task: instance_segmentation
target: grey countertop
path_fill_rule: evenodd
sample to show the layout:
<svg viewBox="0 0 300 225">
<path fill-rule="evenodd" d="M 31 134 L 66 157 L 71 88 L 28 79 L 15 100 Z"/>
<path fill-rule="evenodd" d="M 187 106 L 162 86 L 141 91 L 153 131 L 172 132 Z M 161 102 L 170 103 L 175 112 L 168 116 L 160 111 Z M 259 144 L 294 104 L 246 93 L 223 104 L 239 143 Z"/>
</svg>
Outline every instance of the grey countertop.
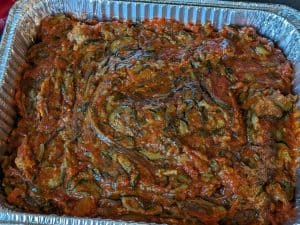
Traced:
<svg viewBox="0 0 300 225">
<path fill-rule="evenodd" d="M 300 11 L 300 0 L 240 0 L 238 1 L 249 2 L 266 3 L 281 4 L 289 6 L 294 8 Z M 232 0 L 234 1 L 236 0 Z M 238 2 L 237 0 L 236 2 Z"/>
</svg>

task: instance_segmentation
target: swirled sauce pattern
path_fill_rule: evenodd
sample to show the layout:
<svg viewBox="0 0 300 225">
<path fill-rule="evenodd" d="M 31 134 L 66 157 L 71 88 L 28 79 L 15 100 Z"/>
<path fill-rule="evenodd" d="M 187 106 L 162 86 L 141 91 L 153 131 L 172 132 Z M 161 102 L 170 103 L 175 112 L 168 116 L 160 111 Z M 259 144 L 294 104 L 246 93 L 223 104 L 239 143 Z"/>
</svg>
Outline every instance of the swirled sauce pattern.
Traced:
<svg viewBox="0 0 300 225">
<path fill-rule="evenodd" d="M 4 174 L 3 184 L 8 202 L 26 211 L 176 224 L 263 225 L 280 224 L 294 214 L 295 168 L 299 141 L 296 106 L 297 97 L 292 92 L 293 69 L 281 51 L 269 40 L 258 35 L 254 28 L 227 26 L 217 32 L 209 23 L 204 25 L 184 25 L 175 21 L 157 19 L 136 23 L 116 21 L 106 22 L 89 21 L 85 23 L 64 15 L 58 15 L 43 19 L 39 28 L 38 41 L 28 50 L 27 61 L 15 98 L 19 116 L 18 122 L 9 139 L 10 152 L 2 162 Z"/>
</svg>

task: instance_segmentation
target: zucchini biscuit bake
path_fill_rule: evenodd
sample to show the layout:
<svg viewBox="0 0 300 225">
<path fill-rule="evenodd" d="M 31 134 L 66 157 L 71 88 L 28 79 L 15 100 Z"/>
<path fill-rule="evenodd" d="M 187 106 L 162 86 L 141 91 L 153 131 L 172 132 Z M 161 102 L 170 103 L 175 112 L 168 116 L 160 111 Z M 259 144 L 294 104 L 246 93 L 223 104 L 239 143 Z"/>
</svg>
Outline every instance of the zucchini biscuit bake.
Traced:
<svg viewBox="0 0 300 225">
<path fill-rule="evenodd" d="M 23 210 L 31 212 L 107 218 L 172 224 L 247 225 L 279 225 L 294 215 L 297 148 L 299 144 L 298 114 L 296 107 L 297 98 L 292 91 L 293 69 L 281 51 L 269 40 L 258 35 L 255 28 L 228 26 L 217 32 L 209 23 L 202 25 L 186 25 L 172 20 L 156 19 L 135 23 L 118 21 L 102 22 L 95 21 L 81 22 L 64 14 L 44 18 L 40 25 L 36 42 L 28 51 L 26 61 L 15 97 L 19 120 L 8 141 L 10 152 L 2 159 L 3 177 L 2 185 L 8 202 Z"/>
</svg>

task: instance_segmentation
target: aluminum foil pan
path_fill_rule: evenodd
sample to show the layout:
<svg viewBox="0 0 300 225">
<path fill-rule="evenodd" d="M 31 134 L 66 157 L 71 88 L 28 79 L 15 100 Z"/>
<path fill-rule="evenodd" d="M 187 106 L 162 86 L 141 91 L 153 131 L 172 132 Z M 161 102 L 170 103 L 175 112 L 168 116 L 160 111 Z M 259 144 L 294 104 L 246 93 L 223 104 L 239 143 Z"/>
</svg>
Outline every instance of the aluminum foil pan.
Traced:
<svg viewBox="0 0 300 225">
<path fill-rule="evenodd" d="M 282 49 L 289 60 L 293 63 L 295 70 L 294 91 L 300 96 L 300 13 L 296 10 L 282 5 L 268 4 L 245 3 L 205 0 L 190 0 L 186 1 L 178 0 L 151 0 L 115 1 L 93 0 L 25 0 L 16 2 L 9 15 L 0 47 L 0 154 L 4 152 L 6 140 L 15 123 L 16 115 L 14 104 L 14 96 L 16 80 L 20 74 L 19 70 L 24 61 L 25 54 L 29 46 L 33 44 L 36 34 L 36 29 L 42 18 L 48 15 L 59 13 L 71 13 L 82 20 L 96 17 L 100 20 L 121 19 L 129 19 L 135 22 L 148 18 L 172 18 L 183 22 L 202 23 L 211 21 L 218 30 L 225 24 L 245 25 L 253 26 L 263 35 L 274 41 Z M 0 191 L 0 224 L 50 224 L 73 225 L 116 224 L 120 225 L 131 224 L 146 224 L 102 219 L 80 218 L 52 215 L 46 215 L 26 213 L 21 212 L 6 203 Z M 300 168 L 297 173 L 296 208 L 300 208 Z M 300 210 L 297 210 L 297 216 L 293 221 L 289 221 L 285 224 L 300 224 Z M 300 100 L 297 105 L 300 107 Z"/>
</svg>

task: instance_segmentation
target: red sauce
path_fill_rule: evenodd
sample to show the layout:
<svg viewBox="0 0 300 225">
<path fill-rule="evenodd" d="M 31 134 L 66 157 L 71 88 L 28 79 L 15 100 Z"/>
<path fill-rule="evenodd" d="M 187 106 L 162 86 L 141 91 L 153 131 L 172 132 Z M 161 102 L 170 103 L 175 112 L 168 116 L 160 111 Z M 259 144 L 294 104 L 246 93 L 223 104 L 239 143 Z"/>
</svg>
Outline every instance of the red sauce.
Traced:
<svg viewBox="0 0 300 225">
<path fill-rule="evenodd" d="M 23 74 L 15 97 L 19 116 L 18 122 L 9 139 L 12 154 L 7 156 L 2 163 L 4 174 L 3 184 L 8 202 L 26 211 L 175 224 L 281 224 L 294 214 L 295 171 L 297 154 L 296 149 L 299 145 L 296 105 L 297 97 L 293 95 L 291 88 L 293 69 L 280 50 L 270 41 L 259 36 L 253 28 L 225 26 L 219 33 L 209 24 L 201 26 L 160 19 L 137 23 L 113 21 L 84 23 L 62 15 L 44 18 L 41 24 L 37 43 L 29 49 Z"/>
</svg>

